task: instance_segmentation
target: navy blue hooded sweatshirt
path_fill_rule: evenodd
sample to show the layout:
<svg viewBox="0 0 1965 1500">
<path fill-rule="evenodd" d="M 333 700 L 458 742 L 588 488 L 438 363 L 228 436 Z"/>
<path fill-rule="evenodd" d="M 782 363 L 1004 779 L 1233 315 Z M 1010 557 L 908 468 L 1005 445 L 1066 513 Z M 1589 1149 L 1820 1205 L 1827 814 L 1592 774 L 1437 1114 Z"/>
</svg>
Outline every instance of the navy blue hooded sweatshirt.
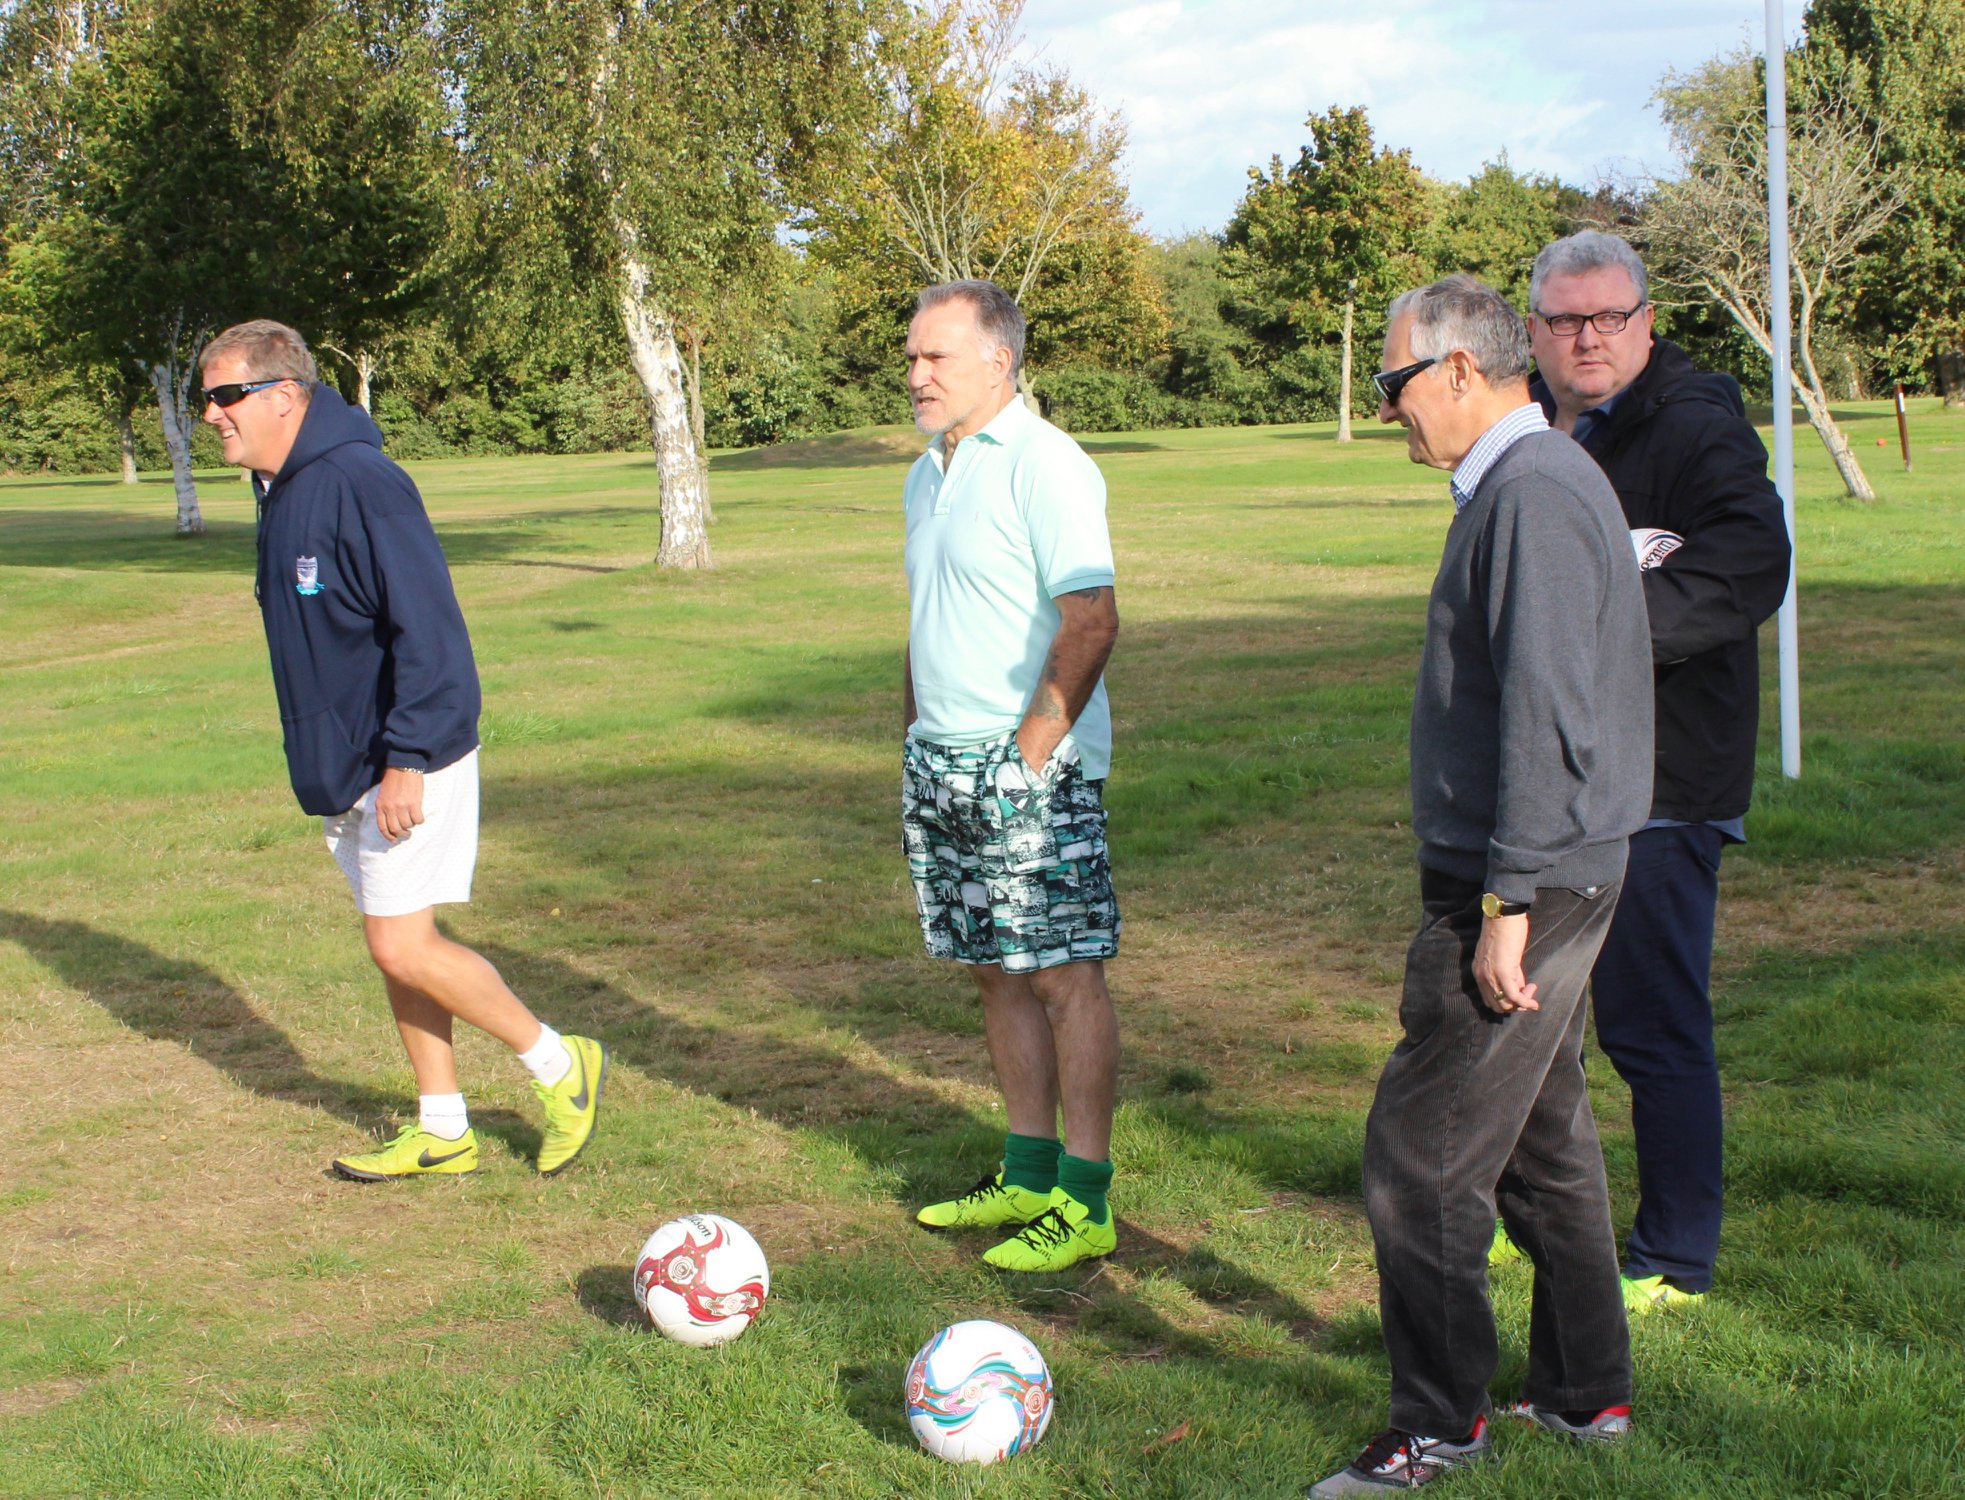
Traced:
<svg viewBox="0 0 1965 1500">
<path fill-rule="evenodd" d="M 382 453 L 380 432 L 367 414 L 318 383 L 292 450 L 269 486 L 254 478 L 259 498 L 257 590 L 269 648 L 292 787 L 304 811 L 324 816 L 344 812 L 391 767 L 438 771 L 477 748 L 481 697 L 471 647 L 446 562 L 418 492 L 406 473 Z"/>
</svg>

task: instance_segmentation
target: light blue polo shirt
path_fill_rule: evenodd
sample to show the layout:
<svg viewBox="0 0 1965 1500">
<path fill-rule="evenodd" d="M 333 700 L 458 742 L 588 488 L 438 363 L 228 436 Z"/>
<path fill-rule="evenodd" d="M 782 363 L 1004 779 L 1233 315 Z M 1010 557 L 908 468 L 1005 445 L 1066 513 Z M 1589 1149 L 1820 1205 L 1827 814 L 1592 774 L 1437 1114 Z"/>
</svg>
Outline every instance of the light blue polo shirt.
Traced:
<svg viewBox="0 0 1965 1500">
<path fill-rule="evenodd" d="M 1054 597 L 1075 590 L 1114 585 L 1115 571 L 1105 516 L 1105 484 L 1095 464 L 1071 438 L 1014 399 L 982 429 L 959 443 L 947 463 L 938 439 L 910 469 L 905 486 L 905 565 L 911 600 L 910 653 L 917 717 L 909 731 L 923 741 L 954 746 L 982 744 L 1015 731 L 1028 706 L 1061 619 Z M 1085 777 L 1099 780 L 1109 773 L 1111 727 L 1102 678 L 1071 731 Z"/>
</svg>

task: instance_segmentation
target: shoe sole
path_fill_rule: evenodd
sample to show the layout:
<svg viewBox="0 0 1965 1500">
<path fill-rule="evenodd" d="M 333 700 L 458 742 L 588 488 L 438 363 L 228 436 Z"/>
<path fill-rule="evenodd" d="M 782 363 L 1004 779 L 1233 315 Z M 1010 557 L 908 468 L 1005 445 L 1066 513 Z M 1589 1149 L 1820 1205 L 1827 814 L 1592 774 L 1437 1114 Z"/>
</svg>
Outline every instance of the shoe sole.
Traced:
<svg viewBox="0 0 1965 1500">
<path fill-rule="evenodd" d="M 1623 1427 L 1604 1429 L 1590 1426 L 1576 1427 L 1564 1422 L 1558 1415 L 1533 1408 L 1524 1409 L 1519 1406 L 1508 1409 L 1506 1413 L 1511 1418 L 1532 1423 L 1548 1431 L 1581 1443 L 1606 1443 L 1618 1441 L 1628 1436 L 1630 1431 L 1630 1419 L 1626 1416 Z"/>
<path fill-rule="evenodd" d="M 593 1086 L 593 1123 L 585 1139 L 567 1159 L 550 1169 L 541 1169 L 538 1175 L 550 1178 L 558 1175 L 576 1162 L 597 1134 L 598 1126 L 598 1114 L 608 1073 L 610 1057 L 604 1045 L 597 1042 L 601 1050 L 601 1062 L 598 1076 Z"/>
<path fill-rule="evenodd" d="M 1093 1261 L 1102 1260 L 1116 1253 L 1117 1245 L 1109 1249 L 1088 1252 L 1062 1265 L 1024 1268 L 1003 1266 L 984 1257 L 984 1263 L 997 1272 L 1009 1275 L 1055 1274 Z"/>
<path fill-rule="evenodd" d="M 479 1169 L 475 1167 L 458 1171 L 442 1172 L 431 1170 L 417 1170 L 398 1173 L 386 1173 L 370 1172 L 358 1169 L 337 1160 L 331 1163 L 331 1170 L 344 1179 L 359 1182 L 376 1182 L 406 1180 L 412 1178 L 457 1177 L 475 1175 Z"/>
<path fill-rule="evenodd" d="M 1010 1231 L 1012 1236 L 1028 1226 L 1034 1219 L 1007 1219 L 995 1224 L 979 1223 L 961 1223 L 945 1225 L 938 1225 L 922 1219 L 917 1215 L 914 1221 L 918 1226 L 938 1234 L 950 1234 L 973 1230 Z"/>
</svg>

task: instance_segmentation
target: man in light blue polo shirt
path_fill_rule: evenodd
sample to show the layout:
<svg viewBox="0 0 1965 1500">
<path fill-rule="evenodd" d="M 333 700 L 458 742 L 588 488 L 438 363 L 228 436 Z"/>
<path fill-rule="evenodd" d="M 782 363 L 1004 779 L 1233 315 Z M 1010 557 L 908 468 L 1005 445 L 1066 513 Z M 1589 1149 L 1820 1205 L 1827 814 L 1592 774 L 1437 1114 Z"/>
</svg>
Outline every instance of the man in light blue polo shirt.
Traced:
<svg viewBox="0 0 1965 1500">
<path fill-rule="evenodd" d="M 903 812 L 905 844 L 928 954 L 967 964 L 978 984 L 992 1062 L 1005 1099 L 1009 1129 L 1002 1164 L 962 1196 L 922 1208 L 918 1220 L 933 1229 L 1018 1228 L 983 1257 L 1002 1270 L 1054 1271 L 1113 1250 L 1117 1238 L 1107 1196 L 1118 1051 L 1117 1021 L 1102 964 L 1117 952 L 1120 920 L 1112 889 L 1101 794 L 1110 761 L 1110 716 L 1101 675 L 1119 631 L 1102 475 L 1076 443 L 1027 408 L 1016 389 L 1026 323 L 1013 298 L 991 282 L 967 280 L 922 291 L 907 341 L 908 382 L 919 428 L 935 440 L 909 472 L 904 495 L 911 622 L 904 690 Z"/>
</svg>

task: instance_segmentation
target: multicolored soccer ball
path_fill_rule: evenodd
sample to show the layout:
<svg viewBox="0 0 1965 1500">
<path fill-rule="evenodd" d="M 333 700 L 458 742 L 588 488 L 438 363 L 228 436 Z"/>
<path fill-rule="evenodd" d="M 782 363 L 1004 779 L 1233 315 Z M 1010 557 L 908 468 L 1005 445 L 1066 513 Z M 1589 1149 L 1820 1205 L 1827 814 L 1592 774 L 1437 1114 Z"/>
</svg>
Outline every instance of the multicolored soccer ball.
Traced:
<svg viewBox="0 0 1965 1500">
<path fill-rule="evenodd" d="M 1043 1356 L 1024 1335 L 1002 1324 L 985 1320 L 969 1320 L 952 1325 L 936 1334 L 914 1357 L 907 1374 L 905 1393 L 906 1418 L 917 1439 L 928 1452 L 947 1461 L 986 1464 L 1015 1455 L 1039 1441 L 1049 1425 L 1054 1405 L 1052 1380 Z"/>
<path fill-rule="evenodd" d="M 762 1309 L 769 1292 L 769 1266 L 758 1243 L 742 1226 L 717 1214 L 690 1214 L 663 1224 L 646 1242 L 638 1258 L 633 1281 L 635 1297 L 658 1331 L 688 1346 L 707 1347 L 728 1342 L 745 1332 Z"/>
</svg>

